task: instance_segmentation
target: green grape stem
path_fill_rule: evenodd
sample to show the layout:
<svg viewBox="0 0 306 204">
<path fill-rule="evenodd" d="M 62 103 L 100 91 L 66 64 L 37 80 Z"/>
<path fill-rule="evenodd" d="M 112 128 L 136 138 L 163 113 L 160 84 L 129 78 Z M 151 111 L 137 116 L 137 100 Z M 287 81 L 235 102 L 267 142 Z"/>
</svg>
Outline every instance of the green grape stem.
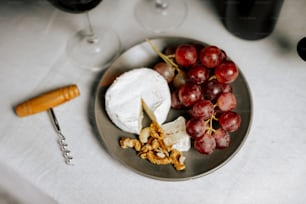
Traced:
<svg viewBox="0 0 306 204">
<path fill-rule="evenodd" d="M 206 120 L 205 119 L 205 123 L 209 125 L 208 128 L 207 133 L 210 134 L 214 133 L 216 131 L 214 127 L 213 128 L 213 123 L 214 119 L 216 121 L 218 121 L 218 118 L 216 118 L 216 112 L 214 112 L 210 118 Z"/>
<path fill-rule="evenodd" d="M 159 51 L 156 46 L 152 43 L 150 39 L 146 39 L 146 40 L 149 44 L 155 53 L 161 57 L 164 61 L 166 63 L 172 67 L 179 72 L 181 71 L 178 66 L 172 59 L 176 58 L 174 54 L 170 55 L 166 55 Z"/>
<path fill-rule="evenodd" d="M 209 81 L 215 79 L 216 79 L 216 78 L 215 74 L 211 76 L 208 80 Z"/>
</svg>

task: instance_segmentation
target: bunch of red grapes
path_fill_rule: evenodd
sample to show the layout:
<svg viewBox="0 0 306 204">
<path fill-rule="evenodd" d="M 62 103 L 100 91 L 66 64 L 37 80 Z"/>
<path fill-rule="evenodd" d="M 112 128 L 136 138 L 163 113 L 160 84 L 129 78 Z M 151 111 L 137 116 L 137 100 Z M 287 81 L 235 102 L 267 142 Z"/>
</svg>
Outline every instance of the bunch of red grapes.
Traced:
<svg viewBox="0 0 306 204">
<path fill-rule="evenodd" d="M 233 110 L 236 108 L 237 101 L 232 89 L 231 83 L 237 79 L 238 75 L 238 69 L 234 62 L 228 59 L 226 53 L 221 49 L 215 46 L 205 46 L 194 44 L 185 43 L 174 47 L 169 47 L 165 49 L 163 53 L 157 52 L 164 61 L 155 64 L 154 69 L 162 75 L 168 82 L 171 90 L 172 108 L 177 109 L 183 109 L 187 110 L 188 114 L 186 125 L 186 130 L 194 142 L 194 148 L 199 152 L 203 154 L 210 154 L 216 149 L 222 149 L 228 147 L 230 143 L 230 133 L 236 131 L 240 127 L 241 121 L 240 115 Z"/>
</svg>

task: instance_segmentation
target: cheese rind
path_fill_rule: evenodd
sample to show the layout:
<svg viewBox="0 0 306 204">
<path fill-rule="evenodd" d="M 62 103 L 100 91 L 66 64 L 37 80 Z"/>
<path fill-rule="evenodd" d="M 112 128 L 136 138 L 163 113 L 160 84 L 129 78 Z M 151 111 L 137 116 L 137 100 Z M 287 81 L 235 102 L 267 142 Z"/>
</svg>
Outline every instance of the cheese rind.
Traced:
<svg viewBox="0 0 306 204">
<path fill-rule="evenodd" d="M 171 147 L 180 151 L 188 151 L 191 147 L 191 141 L 190 137 L 186 131 L 186 121 L 184 117 L 183 116 L 179 116 L 177 119 L 171 122 L 164 124 L 161 126 L 164 131 L 165 135 L 164 141 L 167 146 L 171 146 Z"/>
<path fill-rule="evenodd" d="M 105 106 L 107 114 L 116 126 L 126 132 L 139 134 L 142 128 L 143 112 L 141 102 L 142 98 L 148 106 L 153 112 L 156 117 L 158 123 L 162 124 L 166 119 L 171 106 L 171 97 L 169 87 L 167 81 L 157 72 L 149 68 L 144 67 L 125 72 L 117 78 L 107 90 L 105 96 Z"/>
</svg>

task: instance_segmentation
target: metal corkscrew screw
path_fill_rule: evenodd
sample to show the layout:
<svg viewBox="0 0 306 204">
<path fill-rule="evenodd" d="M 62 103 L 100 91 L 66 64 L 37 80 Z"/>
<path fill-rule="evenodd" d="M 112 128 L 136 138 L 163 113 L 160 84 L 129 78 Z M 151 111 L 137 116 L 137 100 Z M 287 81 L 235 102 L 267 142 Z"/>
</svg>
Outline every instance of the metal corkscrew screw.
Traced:
<svg viewBox="0 0 306 204">
<path fill-rule="evenodd" d="M 52 108 L 51 107 L 48 111 L 51 117 L 53 124 L 58 135 L 58 142 L 64 158 L 65 159 L 65 163 L 69 165 L 73 165 L 72 161 L 73 157 L 70 154 L 71 151 L 68 148 L 68 144 L 66 143 L 66 139 L 64 135 L 62 134 L 58 121 Z"/>
</svg>

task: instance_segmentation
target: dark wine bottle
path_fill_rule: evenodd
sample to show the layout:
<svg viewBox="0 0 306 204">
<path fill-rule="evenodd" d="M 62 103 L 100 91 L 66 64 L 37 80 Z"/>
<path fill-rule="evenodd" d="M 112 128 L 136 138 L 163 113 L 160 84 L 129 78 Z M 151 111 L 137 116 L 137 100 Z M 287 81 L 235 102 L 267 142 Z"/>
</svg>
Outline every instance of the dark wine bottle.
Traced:
<svg viewBox="0 0 306 204">
<path fill-rule="evenodd" d="M 300 57 L 305 61 L 306 61 L 306 37 L 305 37 L 300 40 L 299 41 L 297 45 L 297 52 Z"/>
<path fill-rule="evenodd" d="M 92 9 L 98 5 L 102 0 L 48 0 L 50 3 L 59 9 L 70 13 L 80 13 L 91 10 Z"/>
<path fill-rule="evenodd" d="M 250 40 L 257 40 L 266 37 L 271 34 L 274 28 L 278 18 L 283 2 L 283 0 L 223 0 L 224 5 L 223 10 L 223 18 L 225 27 L 233 34 L 243 39 Z"/>
</svg>

